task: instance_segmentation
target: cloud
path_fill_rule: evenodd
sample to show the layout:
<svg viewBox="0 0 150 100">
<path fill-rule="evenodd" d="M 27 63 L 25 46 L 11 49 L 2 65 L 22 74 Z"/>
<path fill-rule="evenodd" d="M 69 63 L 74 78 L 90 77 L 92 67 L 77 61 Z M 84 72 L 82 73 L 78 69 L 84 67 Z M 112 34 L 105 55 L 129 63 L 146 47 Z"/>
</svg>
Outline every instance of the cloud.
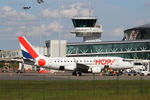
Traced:
<svg viewBox="0 0 150 100">
<path fill-rule="evenodd" d="M 118 28 L 113 28 L 115 29 L 104 31 L 106 32 L 102 34 L 103 40 L 107 41 L 110 40 L 121 40 L 123 38 L 124 34 L 124 28 L 122 27 L 116 27 Z"/>
<path fill-rule="evenodd" d="M 59 17 L 59 11 L 57 10 L 52 11 L 47 8 L 45 9 L 41 12 L 44 17 L 57 18 Z"/>
<path fill-rule="evenodd" d="M 27 13 L 23 11 L 18 11 L 15 9 L 9 6 L 2 6 L 4 7 L 0 7 L 0 25 L 3 29 L 0 31 L 0 35 L 6 38 L 7 40 L 9 36 L 10 37 L 12 38 L 10 40 L 16 39 L 16 36 L 21 35 L 22 35 L 23 31 L 25 33 L 28 29 L 28 33 L 31 28 L 31 26 L 33 26 L 38 23 L 36 21 L 37 17 L 31 14 Z"/>
<path fill-rule="evenodd" d="M 70 5 L 60 10 L 58 9 L 51 10 L 47 8 L 42 11 L 41 13 L 43 17 L 53 18 L 57 18 L 61 17 L 70 18 L 74 16 L 88 16 L 89 15 L 89 11 L 87 7 L 86 8 L 86 4 L 82 3 L 75 3 L 77 4 Z"/>
<path fill-rule="evenodd" d="M 17 21 L 20 20 L 35 20 L 36 18 L 34 15 L 26 13 L 27 12 L 19 12 L 17 11 L 13 8 L 9 6 L 3 6 L 5 7 L 0 7 L 0 16 L 1 14 L 0 18 L 4 18 L 4 19 Z"/>
<path fill-rule="evenodd" d="M 150 6 L 150 1 L 148 1 L 144 3 L 144 6 L 149 8 Z"/>
<path fill-rule="evenodd" d="M 15 38 L 17 37 L 15 36 L 23 35 L 27 34 L 27 36 L 38 37 L 41 35 L 44 36 L 49 36 L 53 34 L 55 34 L 51 37 L 56 37 L 55 33 L 60 31 L 63 33 L 62 36 L 64 38 L 68 39 L 72 37 L 74 37 L 75 36 L 69 33 L 68 35 L 68 30 L 64 33 L 62 32 L 66 31 L 62 25 L 59 22 L 55 21 L 54 21 L 48 24 L 46 23 L 40 23 L 39 25 L 38 19 L 40 19 L 36 16 L 23 11 L 19 11 L 9 6 L 2 6 L 4 7 L 0 7 L 0 15 L 1 13 L 0 20 L 0 24 L 3 28 L 3 31 L 0 32 L 1 35 L 7 36 L 11 36 Z M 60 15 L 59 9 L 55 9 L 53 10 L 47 9 L 47 8 L 42 11 L 42 15 L 45 17 L 52 18 L 59 18 L 61 14 L 61 17 L 70 18 L 74 16 L 87 16 L 89 13 L 88 8 L 87 10 L 86 4 L 82 3 L 77 3 L 75 4 L 69 5 L 62 9 Z M 64 24 L 67 25 L 69 24 Z"/>
<path fill-rule="evenodd" d="M 47 25 L 48 24 L 43 24 L 35 26 L 29 27 L 24 27 L 22 26 L 21 28 L 20 26 L 16 35 L 19 35 L 23 33 L 21 32 L 21 33 L 19 32 L 25 30 L 23 31 L 25 32 L 26 31 L 26 32 L 29 36 L 38 37 L 41 35 L 44 36 L 48 36 L 56 32 L 58 32 L 62 30 L 63 28 L 63 26 L 57 22 L 53 22 L 51 23 Z M 24 29 L 28 29 L 26 30 Z"/>
<path fill-rule="evenodd" d="M 48 24 L 47 29 L 53 31 L 54 32 L 58 32 L 62 30 L 63 26 L 61 25 L 57 22 L 52 22 L 54 23 Z"/>
<path fill-rule="evenodd" d="M 16 27 L 21 26 L 26 26 L 24 25 L 29 26 L 33 25 L 38 24 L 37 22 L 32 20 L 30 21 L 22 21 L 24 20 L 20 21 L 16 21 L 8 20 L 2 20 L 4 21 L 0 21 L 0 25 L 3 26 L 12 26 L 14 27 L 18 26 Z"/>
<path fill-rule="evenodd" d="M 68 34 L 64 34 L 64 38 L 67 39 L 75 38 L 76 37 L 75 34 L 67 33 Z"/>
<path fill-rule="evenodd" d="M 28 34 L 26 35 L 33 36 L 37 37 L 41 35 L 43 36 L 47 36 L 52 34 L 52 33 L 61 31 L 63 28 L 63 26 L 57 22 L 56 21 L 48 24 L 46 23 L 40 24 L 39 26 L 38 18 L 31 14 L 29 14 L 25 12 L 18 11 L 13 8 L 8 6 L 3 6 L 5 7 L 0 7 L 1 8 L 0 11 L 1 16 L 0 17 L 0 22 L 1 28 L 2 28 L 4 29 L 0 31 L 0 35 L 3 36 L 7 36 L 5 37 L 11 36 L 13 40 L 13 37 L 16 38 L 16 36 L 23 35 Z"/>
<path fill-rule="evenodd" d="M 8 27 L 3 30 L 3 31 L 7 32 L 11 32 L 15 30 L 11 27 Z"/>
<path fill-rule="evenodd" d="M 47 28 L 46 30 L 46 25 L 42 24 L 43 25 L 29 27 L 24 26 L 18 27 L 17 31 L 16 29 L 16 34 L 14 35 L 18 36 L 23 35 L 34 37 L 39 37 L 41 35 L 48 35 L 48 32 L 46 32 Z"/>
<path fill-rule="evenodd" d="M 31 27 L 30 31 L 31 30 L 32 31 L 28 32 L 30 35 L 31 36 L 36 36 L 43 35 L 44 33 L 44 35 L 48 34 L 46 31 L 46 25 L 43 24 L 39 26 L 35 26 Z"/>
<path fill-rule="evenodd" d="M 123 37 L 124 32 L 124 28 L 120 27 L 119 28 L 115 28 L 113 31 L 112 29 L 113 37 L 118 37 L 122 36 Z"/>
<path fill-rule="evenodd" d="M 143 19 L 139 20 L 134 23 L 137 25 L 133 27 L 135 27 L 141 25 L 147 24 L 150 23 L 150 19 Z"/>
</svg>

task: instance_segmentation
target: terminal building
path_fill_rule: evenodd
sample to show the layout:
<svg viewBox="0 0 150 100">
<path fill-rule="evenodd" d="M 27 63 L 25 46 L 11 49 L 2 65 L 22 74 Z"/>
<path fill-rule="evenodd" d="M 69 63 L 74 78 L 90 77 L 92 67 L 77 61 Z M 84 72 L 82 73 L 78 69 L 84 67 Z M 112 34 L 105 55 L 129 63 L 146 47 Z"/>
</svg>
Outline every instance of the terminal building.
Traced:
<svg viewBox="0 0 150 100">
<path fill-rule="evenodd" d="M 140 26 L 125 30 L 124 33 L 124 39 L 123 37 L 122 41 L 105 41 L 107 42 L 101 41 L 96 41 L 96 40 L 100 40 L 101 35 L 102 31 L 102 25 L 98 25 L 101 27 L 98 27 L 100 29 L 96 29 L 96 23 L 97 19 L 93 19 L 89 17 L 90 18 L 80 18 L 80 20 L 77 18 L 73 19 L 73 24 L 75 28 L 75 31 L 70 33 L 75 33 L 77 37 L 80 33 L 84 40 L 84 41 L 79 43 L 67 43 L 67 47 L 66 54 L 68 57 L 77 56 L 114 56 L 121 57 L 129 59 L 146 59 L 150 60 L 150 24 L 148 24 Z M 82 26 L 88 26 L 88 31 L 82 31 L 84 30 L 84 27 Z M 86 36 L 87 35 L 88 35 L 91 41 L 89 42 L 85 41 L 87 39 Z M 77 28 L 81 25 L 80 30 L 83 30 L 79 32 L 76 30 L 76 26 Z M 93 23 L 92 26 L 89 26 L 88 25 L 87 21 L 90 20 L 90 23 Z M 95 36 L 92 41 L 93 34 Z M 94 28 L 97 32 L 93 31 Z M 78 23 L 78 25 L 75 24 Z M 90 32 L 90 36 L 89 34 Z M 91 39 L 90 37 L 91 35 Z M 94 40 L 95 38 L 95 41 Z"/>
<path fill-rule="evenodd" d="M 124 32 L 124 36 L 123 40 L 143 40 L 150 39 L 150 23 L 148 24 L 142 25 L 140 26 L 125 30 Z"/>
<path fill-rule="evenodd" d="M 67 46 L 67 56 L 70 57 L 75 56 L 73 57 L 78 56 L 114 56 L 130 59 L 143 59 L 147 60 L 146 59 L 150 60 L 150 40 L 139 40 L 137 41 L 119 41 L 103 42 L 94 42 L 86 43 L 88 42 L 76 43 L 68 43 Z"/>
<path fill-rule="evenodd" d="M 122 41 L 101 41 L 101 36 L 103 32 L 102 27 L 102 25 L 98 25 L 97 22 L 97 18 L 95 17 L 74 17 L 76 18 L 72 18 L 72 21 L 74 26 L 74 30 L 72 30 L 70 34 L 76 34 L 76 37 L 83 37 L 83 42 L 67 43 L 63 40 L 60 41 L 56 40 L 48 40 L 45 42 L 46 46 L 44 47 L 36 47 L 37 51 L 38 51 L 42 54 L 50 57 L 57 57 L 58 55 L 58 51 L 61 51 L 59 55 L 60 56 L 74 57 L 81 56 L 113 56 L 125 58 L 130 59 L 139 59 L 150 60 L 150 24 L 148 24 L 140 26 L 125 30 L 123 39 L 120 40 Z M 21 50 L 16 50 L 14 51 L 0 51 L 0 57 L 1 59 L 10 58 L 20 58 L 22 57 L 21 52 Z M 60 42 L 60 46 L 58 46 L 59 44 Z M 61 48 L 60 49 L 60 50 L 57 49 Z"/>
</svg>

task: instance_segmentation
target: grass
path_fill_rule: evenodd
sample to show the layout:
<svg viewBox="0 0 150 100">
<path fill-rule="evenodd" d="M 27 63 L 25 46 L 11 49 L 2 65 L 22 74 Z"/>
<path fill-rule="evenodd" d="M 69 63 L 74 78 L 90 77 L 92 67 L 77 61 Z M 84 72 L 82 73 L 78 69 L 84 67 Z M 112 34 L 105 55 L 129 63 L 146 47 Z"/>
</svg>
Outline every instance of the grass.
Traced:
<svg viewBox="0 0 150 100">
<path fill-rule="evenodd" d="M 148 80 L 104 80 L 87 81 L 75 80 L 53 80 L 33 81 L 29 81 L 19 80 L 13 81 L 9 80 L 5 81 L 0 80 L 0 100 L 149 100 L 150 98 L 150 81 Z"/>
</svg>

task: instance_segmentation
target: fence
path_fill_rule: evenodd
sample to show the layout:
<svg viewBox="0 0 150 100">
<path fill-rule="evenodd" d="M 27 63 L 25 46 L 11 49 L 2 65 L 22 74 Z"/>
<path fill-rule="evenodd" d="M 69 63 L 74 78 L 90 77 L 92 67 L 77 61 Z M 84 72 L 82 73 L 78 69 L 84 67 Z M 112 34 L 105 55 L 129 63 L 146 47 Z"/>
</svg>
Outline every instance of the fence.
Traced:
<svg viewBox="0 0 150 100">
<path fill-rule="evenodd" d="M 30 73 L 17 74 L 15 73 L 1 73 L 0 76 L 0 100 L 149 100 L 150 98 L 150 77 L 148 76 L 102 76 L 95 74 L 97 75 L 89 75 L 89 74 L 81 76 L 73 76 L 70 74 L 57 75 Z"/>
</svg>

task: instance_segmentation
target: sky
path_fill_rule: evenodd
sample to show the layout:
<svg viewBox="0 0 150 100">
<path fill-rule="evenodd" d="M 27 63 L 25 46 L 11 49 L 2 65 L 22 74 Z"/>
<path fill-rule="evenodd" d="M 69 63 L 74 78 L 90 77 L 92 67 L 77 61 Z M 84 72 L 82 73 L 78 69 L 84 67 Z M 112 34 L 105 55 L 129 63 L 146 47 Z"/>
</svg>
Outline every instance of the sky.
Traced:
<svg viewBox="0 0 150 100">
<path fill-rule="evenodd" d="M 67 42 L 81 42 L 83 38 L 79 38 L 75 37 L 75 35 L 70 33 L 73 29 L 73 25 L 71 19 L 72 17 L 77 16 L 88 16 L 89 14 L 89 8 L 90 8 L 92 12 L 91 11 L 92 16 L 94 16 L 98 18 L 98 23 L 96 24 L 100 24 L 103 26 L 102 41 L 115 41 L 122 40 L 123 36 L 123 31 L 126 29 L 145 24 L 150 23 L 150 15 L 149 11 L 150 7 L 150 1 L 148 0 L 42 0 L 45 2 L 40 4 L 35 0 L 1 0 L 0 3 L 0 49 L 3 50 L 12 50 L 19 49 L 19 46 L 17 38 L 19 36 L 24 36 L 34 45 L 39 46 L 44 45 L 45 40 L 58 40 L 59 38 L 59 34 L 61 34 L 60 37 L 63 40 L 67 40 Z M 27 10 L 23 9 L 23 7 L 31 7 L 31 8 Z"/>
</svg>

